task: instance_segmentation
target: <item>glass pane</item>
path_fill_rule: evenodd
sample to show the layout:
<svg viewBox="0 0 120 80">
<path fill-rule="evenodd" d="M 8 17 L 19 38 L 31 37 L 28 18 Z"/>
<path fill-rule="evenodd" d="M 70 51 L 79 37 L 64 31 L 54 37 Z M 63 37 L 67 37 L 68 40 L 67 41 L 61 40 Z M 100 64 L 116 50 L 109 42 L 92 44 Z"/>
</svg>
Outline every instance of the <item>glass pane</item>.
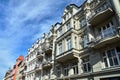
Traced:
<svg viewBox="0 0 120 80">
<path fill-rule="evenodd" d="M 118 65 L 118 61 L 116 57 L 114 59 L 114 65 Z"/>
<path fill-rule="evenodd" d="M 106 56 L 104 51 L 103 56 L 104 58 Z"/>
<path fill-rule="evenodd" d="M 120 47 L 116 47 L 117 52 L 120 52 Z"/>
<path fill-rule="evenodd" d="M 76 69 L 78 75 L 78 66 L 76 66 Z"/>
<path fill-rule="evenodd" d="M 112 57 L 110 50 L 108 50 L 107 53 L 108 57 Z"/>
<path fill-rule="evenodd" d="M 110 66 L 113 66 L 113 63 L 112 58 L 109 58 Z"/>
<path fill-rule="evenodd" d="M 104 26 L 103 29 L 104 30 L 107 28 Z"/>
<path fill-rule="evenodd" d="M 115 49 L 112 49 L 111 52 L 112 56 L 116 56 L 115 51 Z"/>
<path fill-rule="evenodd" d="M 120 54 L 118 54 L 119 60 L 120 62 Z"/>
<path fill-rule="evenodd" d="M 106 25 L 108 29 L 110 26 L 109 24 Z"/>
<path fill-rule="evenodd" d="M 74 66 L 73 68 L 74 72 L 74 74 L 76 74 L 76 70 Z"/>
<path fill-rule="evenodd" d="M 107 59 L 105 57 L 104 59 L 105 67 L 108 67 Z"/>
<path fill-rule="evenodd" d="M 91 67 L 89 63 L 88 64 L 88 71 L 91 71 Z"/>
<path fill-rule="evenodd" d="M 87 68 L 86 64 L 83 64 L 84 68 L 84 71 L 87 72 Z"/>
</svg>

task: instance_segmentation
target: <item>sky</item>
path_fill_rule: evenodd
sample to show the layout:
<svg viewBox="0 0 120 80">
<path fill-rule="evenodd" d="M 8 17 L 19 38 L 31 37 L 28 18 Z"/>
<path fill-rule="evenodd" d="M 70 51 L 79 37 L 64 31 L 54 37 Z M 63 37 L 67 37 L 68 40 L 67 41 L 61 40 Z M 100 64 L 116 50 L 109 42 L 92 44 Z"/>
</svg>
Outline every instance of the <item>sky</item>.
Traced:
<svg viewBox="0 0 120 80">
<path fill-rule="evenodd" d="M 65 7 L 70 4 L 75 4 L 79 6 L 86 0 L 0 0 L 0 80 L 4 77 L 6 71 L 10 68 L 12 68 L 15 63 L 17 58 L 21 55 L 27 56 L 28 48 L 32 47 L 32 44 L 35 43 L 38 38 L 42 38 L 41 37 L 43 33 L 48 33 L 50 28 L 51 28 L 51 25 L 53 25 L 57 22 L 61 22 L 62 21 L 61 17 L 63 14 Z"/>
</svg>

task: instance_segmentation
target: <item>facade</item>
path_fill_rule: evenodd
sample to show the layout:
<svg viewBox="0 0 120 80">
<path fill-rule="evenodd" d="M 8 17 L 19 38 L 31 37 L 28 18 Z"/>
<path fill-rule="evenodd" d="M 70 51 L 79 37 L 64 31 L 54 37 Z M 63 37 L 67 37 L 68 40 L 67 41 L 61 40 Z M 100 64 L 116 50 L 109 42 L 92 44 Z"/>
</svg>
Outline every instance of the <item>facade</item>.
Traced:
<svg viewBox="0 0 120 80">
<path fill-rule="evenodd" d="M 34 71 L 34 79 L 37 80 L 120 80 L 120 28 L 120 1 L 118 0 L 87 0 L 79 7 L 74 4 L 71 4 L 66 7 L 64 13 L 62 17 L 62 23 L 57 22 L 56 24 L 52 26 L 49 33 L 43 35 L 42 39 L 37 41 L 38 47 L 34 49 L 36 53 L 34 68 L 33 73 Z M 33 80 L 33 78 L 29 78 L 25 80 Z"/>
<path fill-rule="evenodd" d="M 12 80 L 12 69 L 11 69 L 7 71 L 3 80 Z"/>
<path fill-rule="evenodd" d="M 18 66 L 17 79 L 15 80 L 25 80 L 25 74 L 26 66 L 24 61 L 21 61 Z"/>
<path fill-rule="evenodd" d="M 25 60 L 26 67 L 25 74 L 25 80 L 120 80 L 120 0 L 86 0 L 82 5 L 78 7 L 77 5 L 73 4 L 68 5 L 65 9 L 62 17 L 62 21 L 61 23 L 57 22 L 56 24 L 52 26 L 48 34 L 43 34 L 42 38 L 37 40 L 37 41 L 28 51 L 28 53 Z M 6 79 L 4 80 L 8 80 L 10 79 Z"/>
<path fill-rule="evenodd" d="M 24 70 L 21 71 L 21 67 L 19 67 L 22 63 L 23 65 L 24 57 L 25 56 L 18 56 L 20 57 L 16 60 L 16 64 L 12 67 L 14 68 L 9 70 L 6 72 L 5 78 L 4 76 L 4 80 L 26 80 L 24 79 L 20 79 L 20 76 L 18 75 L 22 75 L 22 73 Z M 24 66 L 25 65 L 21 66 L 24 67 Z"/>
<path fill-rule="evenodd" d="M 37 51 L 38 44 L 35 44 L 31 46 L 33 47 L 28 50 L 28 55 L 27 55 L 25 63 L 26 63 L 27 68 L 25 72 L 25 80 L 34 80 L 35 78 L 35 69 L 37 58 L 36 59 Z"/>
<path fill-rule="evenodd" d="M 67 6 L 64 12 L 62 25 L 61 25 L 57 31 L 57 32 L 61 34 L 57 34 L 56 45 L 55 59 L 56 65 L 55 63 L 56 68 L 55 73 L 56 71 L 56 78 L 54 79 L 61 80 L 119 80 L 120 78 L 120 73 L 119 75 L 120 67 L 120 40 L 120 13 L 119 15 L 120 7 L 120 1 L 118 0 L 89 0 L 85 2 L 84 3 L 84 4 L 79 7 L 73 4 Z"/>
</svg>

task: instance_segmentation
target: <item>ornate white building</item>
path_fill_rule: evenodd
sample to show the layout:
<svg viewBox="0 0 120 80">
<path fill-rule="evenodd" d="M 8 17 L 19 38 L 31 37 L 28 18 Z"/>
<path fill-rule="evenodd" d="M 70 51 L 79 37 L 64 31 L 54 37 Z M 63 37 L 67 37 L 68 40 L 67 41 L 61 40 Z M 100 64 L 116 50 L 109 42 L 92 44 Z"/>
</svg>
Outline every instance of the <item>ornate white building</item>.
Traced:
<svg viewBox="0 0 120 80">
<path fill-rule="evenodd" d="M 78 7 L 77 5 L 73 4 L 68 5 L 65 9 L 62 17 L 62 21 L 61 23 L 57 23 L 51 27 L 49 34 L 44 34 L 43 38 L 42 39 L 37 41 L 38 42 L 32 46 L 34 47 L 30 48 L 30 49 L 26 58 L 28 60 L 26 61 L 27 67 L 26 76 L 26 80 L 78 80 L 120 80 L 120 28 L 120 0 L 86 0 L 82 5 Z"/>
</svg>

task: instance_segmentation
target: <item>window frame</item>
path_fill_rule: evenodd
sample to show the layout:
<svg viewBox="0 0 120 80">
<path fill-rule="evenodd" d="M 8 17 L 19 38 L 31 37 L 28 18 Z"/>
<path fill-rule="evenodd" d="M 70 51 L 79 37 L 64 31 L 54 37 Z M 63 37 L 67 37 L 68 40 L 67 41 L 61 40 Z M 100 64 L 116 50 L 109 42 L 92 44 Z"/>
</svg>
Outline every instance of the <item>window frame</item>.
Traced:
<svg viewBox="0 0 120 80">
<path fill-rule="evenodd" d="M 104 54 L 103 57 L 104 68 L 107 68 L 116 66 L 120 66 L 120 57 L 119 59 L 120 55 L 119 57 L 120 53 L 120 52 L 117 52 L 116 46 L 115 48 L 112 48 L 108 50 L 105 50 L 103 54 Z M 110 50 L 114 50 L 114 54 L 115 53 L 113 57 L 113 54 L 110 52 L 109 54 L 108 51 L 112 51 Z M 117 61 L 117 64 L 115 63 L 115 57 Z M 106 60 L 107 61 L 104 60 L 105 58 Z M 110 62 L 111 60 L 112 62 Z M 110 64 L 112 63 L 112 65 Z M 119 48 L 120 48 L 120 47 L 119 46 Z M 112 57 L 109 57 L 110 56 Z"/>
</svg>

